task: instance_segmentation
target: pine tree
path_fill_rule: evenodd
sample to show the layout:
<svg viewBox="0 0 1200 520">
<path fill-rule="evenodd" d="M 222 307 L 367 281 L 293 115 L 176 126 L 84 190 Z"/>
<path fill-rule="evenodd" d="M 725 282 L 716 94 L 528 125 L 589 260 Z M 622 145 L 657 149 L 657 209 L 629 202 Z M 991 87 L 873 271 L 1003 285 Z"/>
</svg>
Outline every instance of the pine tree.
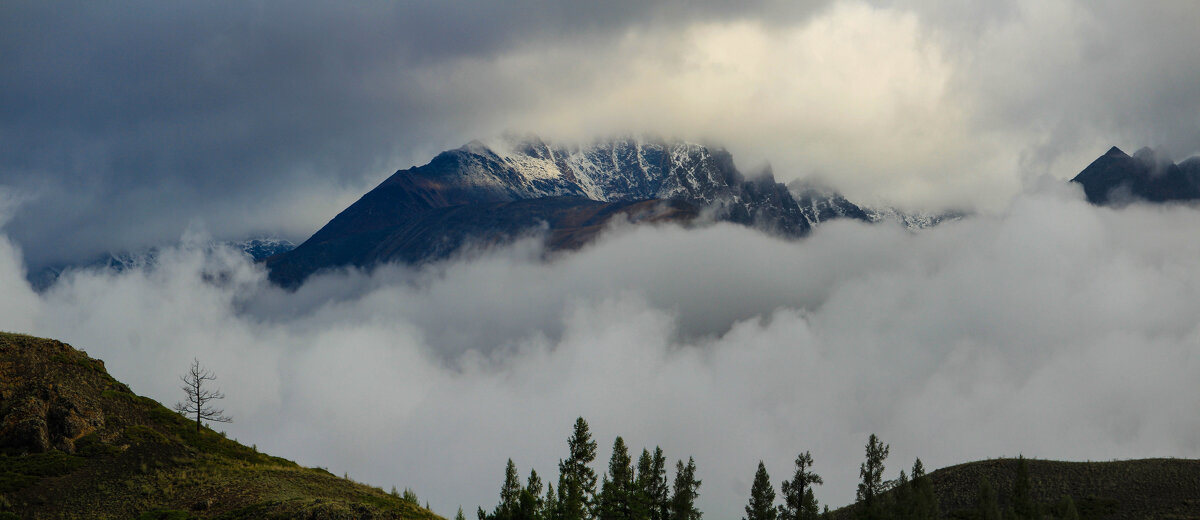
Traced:
<svg viewBox="0 0 1200 520">
<path fill-rule="evenodd" d="M 513 518 L 519 508 L 519 501 L 522 488 L 516 467 L 511 458 L 507 462 L 505 472 L 505 480 L 500 493 L 500 499 L 501 501 L 496 510 L 496 516 L 498 520 L 509 520 Z"/>
<path fill-rule="evenodd" d="M 913 504 L 911 515 L 912 520 L 934 520 L 938 518 L 940 512 L 931 481 L 926 475 L 922 462 L 917 458 L 914 463 L 912 470 L 912 479 L 910 484 L 913 489 L 912 497 Z"/>
<path fill-rule="evenodd" d="M 514 515 L 513 520 L 544 520 L 543 511 L 543 505 L 541 496 L 543 484 L 535 469 L 531 471 L 526 487 L 521 490 L 520 495 L 517 513 Z"/>
<path fill-rule="evenodd" d="M 1079 520 L 1080 517 L 1073 500 L 1069 495 L 1064 495 L 1060 504 L 1060 508 L 1062 512 L 1061 516 L 1062 520 Z"/>
<path fill-rule="evenodd" d="M 777 512 L 774 504 L 775 498 L 775 493 L 763 461 L 760 460 L 752 485 L 749 501 L 745 508 L 746 515 L 742 520 L 776 520 Z"/>
<path fill-rule="evenodd" d="M 627 447 L 622 438 L 617 436 L 614 443 L 608 472 L 605 476 L 599 500 L 599 519 L 604 520 L 633 520 L 634 487 L 632 463 Z"/>
<path fill-rule="evenodd" d="M 454 520 L 466 520 L 463 510 L 461 506 L 459 506 Z"/>
<path fill-rule="evenodd" d="M 666 474 L 666 460 L 661 448 L 657 446 L 652 456 L 646 449 L 638 461 L 636 484 L 638 490 L 639 500 L 643 501 L 644 515 L 649 520 L 668 520 L 670 516 L 671 502 L 670 491 Z"/>
<path fill-rule="evenodd" d="M 891 504 L 891 518 L 900 519 L 909 519 L 914 508 L 914 499 L 911 486 L 908 478 L 904 470 L 902 469 L 893 489 L 893 500 Z"/>
<path fill-rule="evenodd" d="M 817 502 L 813 493 L 812 486 L 823 484 L 823 478 L 811 471 L 813 460 L 811 454 L 807 451 L 798 455 L 795 461 L 795 470 L 792 480 L 783 480 L 781 487 L 784 504 L 779 507 L 779 520 L 816 520 L 819 516 L 819 510 Z"/>
<path fill-rule="evenodd" d="M 401 499 L 415 506 L 419 506 L 419 500 L 417 495 L 413 489 L 406 487 L 401 495 Z"/>
<path fill-rule="evenodd" d="M 581 416 L 575 423 L 572 436 L 568 440 L 569 458 L 559 463 L 558 513 L 557 520 L 591 520 L 594 516 L 594 507 L 596 495 L 596 474 L 589 464 L 594 461 L 596 452 L 596 443 L 591 439 L 591 435 L 586 421 Z"/>
<path fill-rule="evenodd" d="M 695 501 L 699 495 L 698 491 L 701 481 L 695 478 L 696 467 L 693 459 L 690 456 L 686 467 L 681 460 L 676 463 L 676 476 L 674 482 L 674 493 L 671 500 L 670 520 L 701 520 L 702 513 L 696 508 Z"/>
<path fill-rule="evenodd" d="M 544 520 L 558 520 L 559 518 L 558 498 L 551 483 L 546 483 L 546 492 L 542 504 L 541 518 Z"/>
<path fill-rule="evenodd" d="M 1015 517 L 1021 520 L 1034 520 L 1038 517 L 1036 505 L 1031 495 L 1032 484 L 1027 460 L 1021 455 L 1018 459 L 1016 481 L 1015 479 L 1011 500 L 1011 508 Z"/>
<path fill-rule="evenodd" d="M 505 472 L 505 479 L 500 492 L 500 502 L 490 514 L 479 508 L 477 513 L 480 520 L 517 520 L 522 490 L 516 467 L 511 458 L 507 462 Z"/>
<path fill-rule="evenodd" d="M 857 510 L 860 518 L 872 520 L 882 518 L 884 514 L 883 502 L 879 496 L 883 489 L 882 477 L 884 469 L 884 461 L 888 455 L 891 446 L 881 443 L 875 434 L 870 434 L 866 449 L 866 460 L 860 467 L 860 476 L 861 480 L 857 490 L 856 499 L 859 504 Z"/>
<path fill-rule="evenodd" d="M 1001 516 L 998 504 L 997 494 L 990 482 L 987 478 L 983 478 L 979 484 L 976 505 L 976 512 L 978 520 L 1001 520 Z"/>
<path fill-rule="evenodd" d="M 632 515 L 635 520 L 650 520 L 650 516 L 653 505 L 650 490 L 649 480 L 653 477 L 652 473 L 653 459 L 651 453 L 644 448 L 636 464 L 633 486 L 632 509 Z"/>
</svg>

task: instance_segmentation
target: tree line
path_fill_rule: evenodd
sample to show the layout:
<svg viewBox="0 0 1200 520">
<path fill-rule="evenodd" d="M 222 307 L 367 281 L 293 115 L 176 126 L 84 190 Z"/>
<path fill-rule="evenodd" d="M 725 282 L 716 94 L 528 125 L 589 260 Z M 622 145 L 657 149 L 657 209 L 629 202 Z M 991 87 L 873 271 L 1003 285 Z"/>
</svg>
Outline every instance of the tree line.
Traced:
<svg viewBox="0 0 1200 520">
<path fill-rule="evenodd" d="M 644 448 L 635 465 L 623 438 L 616 437 L 608 470 L 597 487 L 598 478 L 590 464 L 595 460 L 597 443 L 592 439 L 587 422 L 582 418 L 578 418 L 568 442 L 568 458 L 559 461 L 558 487 L 544 482 L 534 469 L 522 485 L 515 465 L 510 458 L 507 463 L 499 503 L 490 513 L 479 507 L 477 514 L 479 520 L 700 520 L 702 513 L 695 507 L 701 481 L 697 479 L 694 459 L 690 457 L 687 462 L 676 461 L 674 480 L 668 482 L 666 457 L 658 446 L 651 452 Z M 456 520 L 465 520 L 460 509 Z"/>
<path fill-rule="evenodd" d="M 489 512 L 480 507 L 477 511 L 478 520 L 701 520 L 702 513 L 696 506 L 700 485 L 694 458 L 676 460 L 674 478 L 668 480 L 666 459 L 661 448 L 643 449 L 635 463 L 621 436 L 615 438 L 607 472 L 598 478 L 591 466 L 596 456 L 596 446 L 586 421 L 580 416 L 568 441 L 568 458 L 559 460 L 557 488 L 532 470 L 523 484 L 512 458 L 507 461 L 499 503 Z M 890 447 L 873 434 L 869 435 L 854 504 L 836 517 L 860 520 L 932 520 L 942 517 L 934 488 L 919 457 L 913 464 L 910 473 L 901 470 L 897 479 L 885 480 L 883 476 Z M 796 457 L 791 479 L 781 481 L 778 497 L 764 463 L 759 460 L 742 520 L 820 520 L 836 518 L 826 505 L 822 511 L 813 490 L 824 481 L 813 469 L 814 459 L 807 450 Z M 1032 499 L 1028 465 L 1023 457 L 1018 460 L 1017 479 L 1007 508 L 1000 510 L 996 493 L 986 479 L 981 480 L 974 509 L 952 512 L 952 516 L 966 520 L 1041 520 L 1048 517 L 1075 520 L 1080 518 L 1069 496 L 1053 506 L 1038 505 Z M 466 520 L 460 507 L 455 520 Z"/>
</svg>

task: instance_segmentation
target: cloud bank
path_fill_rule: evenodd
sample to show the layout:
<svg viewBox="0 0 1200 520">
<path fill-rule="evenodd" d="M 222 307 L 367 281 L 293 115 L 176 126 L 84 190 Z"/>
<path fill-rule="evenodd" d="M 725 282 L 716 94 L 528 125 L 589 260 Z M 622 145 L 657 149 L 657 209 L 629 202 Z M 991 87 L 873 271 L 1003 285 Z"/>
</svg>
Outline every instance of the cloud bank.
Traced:
<svg viewBox="0 0 1200 520">
<path fill-rule="evenodd" d="M 1200 457 L 1200 399 L 1194 384 L 1200 374 L 1200 275 L 1194 264 L 1200 252 L 1200 210 L 1132 205 L 1119 211 L 1088 206 L 1077 191 L 1048 180 L 996 215 L 975 217 L 912 235 L 896 227 L 835 221 L 800 242 L 783 242 L 737 226 L 616 228 L 591 247 L 544 262 L 534 241 L 416 271 L 398 267 L 317 277 L 291 296 L 268 286 L 263 272 L 234 252 L 185 244 L 165 254 L 159 267 L 121 273 L 73 272 L 40 296 L 27 288 L 19 250 L 0 239 L 1 328 L 63 339 L 106 361 L 109 370 L 136 391 L 168 403 L 178 400 L 176 377 L 194 356 L 219 375 L 232 438 L 386 488 L 411 486 L 441 514 L 495 504 L 506 458 L 553 479 L 575 416 L 588 418 L 600 446 L 597 468 L 604 469 L 614 435 L 636 447 L 661 445 L 669 458 L 697 457 L 702 509 L 713 518 L 739 515 L 759 458 L 777 481 L 786 477 L 795 454 L 809 449 L 825 482 L 816 496 L 834 507 L 851 502 L 867 435 L 876 433 L 892 446 L 888 478 L 920 456 L 930 469 L 979 458 L 1017 455 L 1076 460 L 1161 456 Z"/>
</svg>

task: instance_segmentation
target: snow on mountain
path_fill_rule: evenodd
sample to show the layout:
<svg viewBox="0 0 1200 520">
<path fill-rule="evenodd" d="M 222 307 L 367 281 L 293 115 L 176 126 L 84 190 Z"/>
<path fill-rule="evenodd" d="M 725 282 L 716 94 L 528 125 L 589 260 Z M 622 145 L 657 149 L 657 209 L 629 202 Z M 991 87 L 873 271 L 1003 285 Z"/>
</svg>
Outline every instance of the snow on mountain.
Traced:
<svg viewBox="0 0 1200 520">
<path fill-rule="evenodd" d="M 962 218 L 964 214 L 956 211 L 934 212 L 907 212 L 888 206 L 875 207 L 856 204 L 845 199 L 841 194 L 822 184 L 809 180 L 797 180 L 788 184 L 788 188 L 810 226 L 815 227 L 824 222 L 835 219 L 846 218 L 874 223 L 891 222 L 901 225 L 912 232 L 929 228 L 944 222 Z"/>
<path fill-rule="evenodd" d="M 936 213 L 930 212 L 904 212 L 892 207 L 882 207 L 880 208 L 863 208 L 871 222 L 892 222 L 897 223 L 911 231 L 918 231 L 930 228 L 945 222 L 955 221 L 965 217 L 965 213 L 954 211 Z"/>
<path fill-rule="evenodd" d="M 776 181 L 769 169 L 749 179 L 738 171 L 729 152 L 695 143 L 629 136 L 577 144 L 552 143 L 531 135 L 508 135 L 486 142 L 476 141 L 438 154 L 427 164 L 398 171 L 339 214 L 296 249 L 266 261 L 272 280 L 290 288 L 300 285 L 306 277 L 321 270 L 350 266 L 368 269 L 386 262 L 417 263 L 449 257 L 464 243 L 500 244 L 534 227 L 544 230 L 548 249 L 580 245 L 603 229 L 609 218 L 621 214 L 634 220 L 686 222 L 698 218 L 738 223 L 784 237 L 800 237 L 822 222 L 844 217 L 869 222 L 895 217 L 910 228 L 934 221 L 868 211 L 831 190 L 801 183 L 790 188 Z"/>
<path fill-rule="evenodd" d="M 498 175 L 495 170 L 470 172 L 471 182 L 478 184 L 498 182 L 517 187 L 521 198 L 535 198 L 547 196 L 580 196 L 599 201 L 609 201 L 682 198 L 709 204 L 718 198 L 718 191 L 742 180 L 732 166 L 732 161 L 724 151 L 713 151 L 700 144 L 634 137 L 598 140 L 586 145 L 550 144 L 535 136 L 506 136 L 486 144 L 476 141 L 453 151 L 472 157 L 474 162 L 482 164 L 495 157 L 504 172 Z"/>
</svg>

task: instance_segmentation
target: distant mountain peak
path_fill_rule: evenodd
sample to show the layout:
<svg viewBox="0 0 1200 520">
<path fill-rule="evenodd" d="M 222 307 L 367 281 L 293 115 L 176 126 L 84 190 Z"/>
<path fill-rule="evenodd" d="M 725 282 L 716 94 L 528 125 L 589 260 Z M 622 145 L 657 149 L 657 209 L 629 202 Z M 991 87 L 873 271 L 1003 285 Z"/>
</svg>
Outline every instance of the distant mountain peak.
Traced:
<svg viewBox="0 0 1200 520">
<path fill-rule="evenodd" d="M 1108 152 L 1091 163 L 1071 181 L 1082 185 L 1089 202 L 1099 205 L 1122 204 L 1138 200 L 1153 202 L 1186 201 L 1200 199 L 1200 161 L 1186 161 L 1176 164 L 1163 152 L 1142 146 L 1131 158 L 1116 147 L 1112 147 Z"/>
<path fill-rule="evenodd" d="M 753 176 L 743 175 L 726 150 L 692 142 L 631 135 L 601 138 L 583 143 L 551 142 L 533 134 L 506 133 L 490 141 L 475 141 L 438 155 L 429 164 L 400 170 L 334 218 L 295 250 L 266 260 L 272 280 L 286 286 L 296 287 L 308 276 L 323 269 L 350 266 L 369 268 L 387 262 L 417 263 L 451 257 L 464 242 L 500 244 L 531 229 L 543 229 L 548 249 L 578 246 L 597 234 L 614 215 L 626 215 L 632 221 L 689 222 L 702 212 L 717 219 L 750 226 L 785 237 L 800 237 L 820 222 L 840 218 L 874 222 L 885 218 L 880 211 L 868 212 L 831 190 L 794 189 L 777 182 L 768 168 Z M 907 226 L 936 221 L 936 217 L 897 218 Z"/>
</svg>

